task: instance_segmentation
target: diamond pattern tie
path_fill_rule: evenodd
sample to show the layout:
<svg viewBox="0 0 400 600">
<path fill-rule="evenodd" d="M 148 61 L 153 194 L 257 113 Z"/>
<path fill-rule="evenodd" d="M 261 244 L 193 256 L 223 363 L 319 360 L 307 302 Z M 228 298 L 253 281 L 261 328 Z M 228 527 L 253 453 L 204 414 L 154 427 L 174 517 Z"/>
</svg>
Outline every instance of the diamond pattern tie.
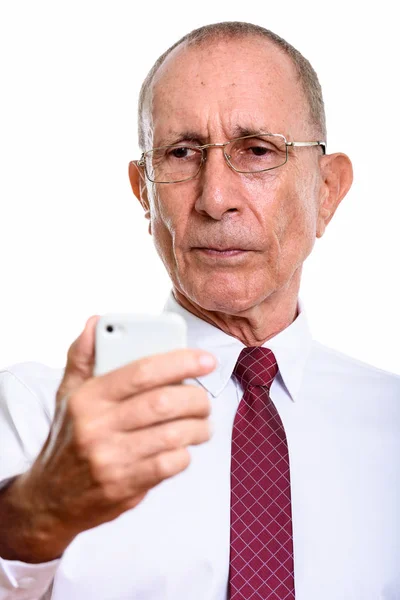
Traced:
<svg viewBox="0 0 400 600">
<path fill-rule="evenodd" d="M 229 595 L 230 600 L 295 600 L 289 459 L 285 432 L 279 415 L 269 396 L 269 389 L 278 371 L 278 366 L 271 350 L 261 347 L 248 347 L 242 350 L 234 370 L 234 375 L 245 391 L 238 408 L 233 427 L 231 469 L 231 533 Z"/>
</svg>

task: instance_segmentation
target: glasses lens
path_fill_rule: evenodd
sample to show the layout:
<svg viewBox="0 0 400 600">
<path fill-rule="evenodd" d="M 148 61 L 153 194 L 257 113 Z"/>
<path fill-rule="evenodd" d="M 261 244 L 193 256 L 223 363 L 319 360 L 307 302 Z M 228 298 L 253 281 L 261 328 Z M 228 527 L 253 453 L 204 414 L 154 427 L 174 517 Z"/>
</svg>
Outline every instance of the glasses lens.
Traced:
<svg viewBox="0 0 400 600">
<path fill-rule="evenodd" d="M 225 152 L 229 161 L 234 169 L 241 172 L 254 173 L 270 169 L 276 168 L 285 164 L 287 158 L 286 151 L 286 144 L 284 138 L 277 135 L 258 135 L 256 136 L 237 139 L 227 146 Z"/>
<path fill-rule="evenodd" d="M 200 168 L 202 159 L 202 151 L 190 146 L 177 145 L 151 151 L 147 153 L 145 158 L 146 170 L 149 179 L 157 183 L 165 183 L 183 181 L 190 179 L 196 176 Z"/>
</svg>

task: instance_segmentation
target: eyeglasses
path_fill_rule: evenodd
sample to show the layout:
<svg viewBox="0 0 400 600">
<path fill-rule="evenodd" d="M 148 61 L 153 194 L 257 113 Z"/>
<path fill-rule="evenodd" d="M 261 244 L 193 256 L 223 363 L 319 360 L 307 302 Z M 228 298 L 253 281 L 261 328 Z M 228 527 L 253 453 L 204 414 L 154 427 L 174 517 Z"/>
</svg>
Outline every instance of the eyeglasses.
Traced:
<svg viewBox="0 0 400 600">
<path fill-rule="evenodd" d="M 207 152 L 209 148 L 221 148 L 228 166 L 236 172 L 246 174 L 266 172 L 284 165 L 288 160 L 288 147 L 301 147 L 320 146 L 326 155 L 326 142 L 322 141 L 296 142 L 288 142 L 283 134 L 262 133 L 239 137 L 224 143 L 206 144 L 201 146 L 183 143 L 158 147 L 142 153 L 137 165 L 144 168 L 146 176 L 153 183 L 177 183 L 191 180 L 197 176 L 207 159 Z"/>
</svg>

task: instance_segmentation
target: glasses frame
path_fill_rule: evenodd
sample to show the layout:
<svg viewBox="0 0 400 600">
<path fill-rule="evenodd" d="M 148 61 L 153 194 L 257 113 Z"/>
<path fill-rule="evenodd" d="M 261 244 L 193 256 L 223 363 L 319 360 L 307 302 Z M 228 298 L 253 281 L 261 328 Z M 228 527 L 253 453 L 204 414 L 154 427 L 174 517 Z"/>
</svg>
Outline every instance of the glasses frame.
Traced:
<svg viewBox="0 0 400 600">
<path fill-rule="evenodd" d="M 255 134 L 238 137 L 223 143 L 213 143 L 201 145 L 192 145 L 188 144 L 187 147 L 201 151 L 202 157 L 196 174 L 188 178 L 170 181 L 154 181 L 148 174 L 145 160 L 153 151 L 176 147 L 183 147 L 178 144 L 171 144 L 153 148 L 150 150 L 143 152 L 137 163 L 138 166 L 143 168 L 146 176 L 149 181 L 153 183 L 161 184 L 179 183 L 189 181 L 197 177 L 207 159 L 207 155 L 206 151 L 210 148 L 219 148 L 223 149 L 224 158 L 229 167 L 235 172 L 245 174 L 252 174 L 264 172 L 279 168 L 288 162 L 288 147 L 304 147 L 321 146 L 324 155 L 326 155 L 326 147 L 327 145 L 325 141 L 293 141 L 289 142 L 283 134 L 267 133 L 260 132 Z M 225 147 L 234 142 L 244 139 L 254 138 L 258 136 L 269 136 L 279 138 L 285 143 L 286 154 L 285 161 L 280 165 L 257 171 L 244 171 L 236 169 L 230 161 L 230 156 L 225 151 Z"/>
</svg>

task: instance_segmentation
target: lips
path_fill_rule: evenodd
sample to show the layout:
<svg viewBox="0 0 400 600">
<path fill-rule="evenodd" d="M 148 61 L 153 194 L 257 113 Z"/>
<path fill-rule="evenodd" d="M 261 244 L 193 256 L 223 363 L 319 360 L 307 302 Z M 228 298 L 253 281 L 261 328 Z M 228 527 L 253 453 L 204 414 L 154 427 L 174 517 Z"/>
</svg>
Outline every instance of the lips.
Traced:
<svg viewBox="0 0 400 600">
<path fill-rule="evenodd" d="M 201 260 L 205 260 L 206 262 L 211 261 L 210 264 L 215 265 L 215 261 L 219 262 L 222 261 L 225 265 L 227 260 L 229 264 L 235 264 L 243 259 L 249 254 L 249 251 L 230 247 L 226 247 L 222 249 L 218 248 L 206 247 L 196 247 L 192 249 Z"/>
<path fill-rule="evenodd" d="M 236 248 L 224 248 L 222 249 L 218 248 L 204 247 L 206 248 L 201 248 L 199 249 L 206 250 L 216 252 L 222 252 L 220 253 L 227 252 L 238 251 L 242 251 L 242 249 Z"/>
<path fill-rule="evenodd" d="M 194 249 L 205 250 L 207 250 L 219 252 L 240 251 L 246 251 L 247 249 L 235 247 L 236 246 L 219 247 L 221 246 L 200 246 L 198 247 L 194 247 Z"/>
</svg>

